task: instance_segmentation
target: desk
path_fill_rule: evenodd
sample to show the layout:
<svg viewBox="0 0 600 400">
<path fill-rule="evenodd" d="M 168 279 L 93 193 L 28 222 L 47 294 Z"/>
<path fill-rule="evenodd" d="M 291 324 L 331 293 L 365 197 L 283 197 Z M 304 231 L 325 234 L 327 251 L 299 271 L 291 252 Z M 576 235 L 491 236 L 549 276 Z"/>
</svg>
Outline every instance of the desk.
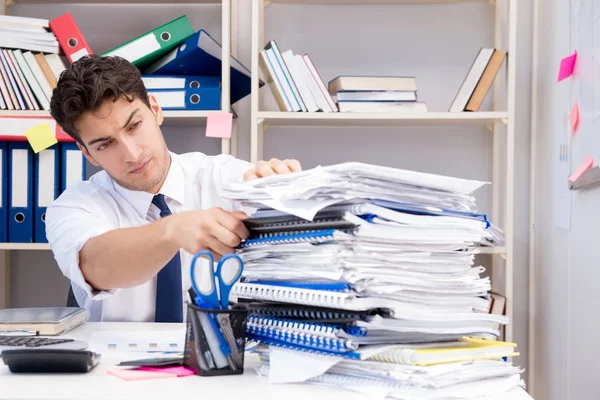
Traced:
<svg viewBox="0 0 600 400">
<path fill-rule="evenodd" d="M 158 399 L 162 400 L 179 399 L 221 399 L 250 400 L 292 400 L 296 399 L 365 400 L 364 396 L 350 392 L 306 384 L 269 384 L 266 379 L 257 375 L 253 367 L 258 366 L 258 361 L 252 354 L 247 354 L 244 374 L 224 377 L 203 377 L 197 376 L 151 380 L 133 381 L 125 381 L 107 374 L 106 370 L 122 360 L 105 358 L 90 372 L 85 374 L 12 374 L 2 362 L 0 369 L 0 399 L 59 399 L 63 400 L 74 399 Z M 64 335 L 74 339 L 89 341 L 92 332 L 104 330 L 113 331 L 140 332 L 181 329 L 182 335 L 185 331 L 184 324 L 122 323 L 87 323 Z M 486 398 L 485 400 L 528 400 L 532 399 L 524 390 L 518 389 L 504 395 Z"/>
</svg>

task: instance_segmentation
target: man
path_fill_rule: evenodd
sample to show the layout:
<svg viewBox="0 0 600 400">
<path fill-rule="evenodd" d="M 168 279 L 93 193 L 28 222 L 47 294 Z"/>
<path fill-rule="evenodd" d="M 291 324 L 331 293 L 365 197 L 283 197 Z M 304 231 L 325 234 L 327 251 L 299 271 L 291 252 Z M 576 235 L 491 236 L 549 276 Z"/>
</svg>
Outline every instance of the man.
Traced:
<svg viewBox="0 0 600 400">
<path fill-rule="evenodd" d="M 73 137 L 89 162 L 104 169 L 87 180 L 70 187 L 46 210 L 46 233 L 55 258 L 63 274 L 71 280 L 74 293 L 79 305 L 92 311 L 91 321 L 179 322 L 183 320 L 187 291 L 191 285 L 189 274 L 192 254 L 202 249 L 208 249 L 217 257 L 231 252 L 249 234 L 242 221 L 248 215 L 233 209 L 233 203 L 221 197 L 221 189 L 230 182 L 241 182 L 274 174 L 290 173 L 301 169 L 298 161 L 274 159 L 254 165 L 227 155 L 209 156 L 196 152 L 178 155 L 168 151 L 160 127 L 163 120 L 162 110 L 153 96 L 148 95 L 138 69 L 122 58 L 89 56 L 80 59 L 62 74 L 51 100 L 51 114 L 64 131 Z"/>
</svg>

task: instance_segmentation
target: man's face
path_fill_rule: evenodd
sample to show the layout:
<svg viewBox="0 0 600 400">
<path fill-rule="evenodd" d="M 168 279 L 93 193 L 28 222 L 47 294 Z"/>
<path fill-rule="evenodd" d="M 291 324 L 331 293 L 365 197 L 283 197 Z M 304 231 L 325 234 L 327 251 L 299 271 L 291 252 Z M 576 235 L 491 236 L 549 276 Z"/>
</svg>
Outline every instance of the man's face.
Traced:
<svg viewBox="0 0 600 400">
<path fill-rule="evenodd" d="M 150 97 L 150 108 L 137 98 L 132 103 L 123 98 L 115 102 L 108 100 L 104 102 L 98 111 L 86 113 L 80 117 L 76 124 L 85 147 L 78 144 L 86 157 L 93 165 L 103 168 L 113 180 L 123 187 L 131 190 L 157 192 L 165 179 L 170 163 L 170 156 L 160 128 L 163 119 L 161 110 L 154 98 Z"/>
</svg>

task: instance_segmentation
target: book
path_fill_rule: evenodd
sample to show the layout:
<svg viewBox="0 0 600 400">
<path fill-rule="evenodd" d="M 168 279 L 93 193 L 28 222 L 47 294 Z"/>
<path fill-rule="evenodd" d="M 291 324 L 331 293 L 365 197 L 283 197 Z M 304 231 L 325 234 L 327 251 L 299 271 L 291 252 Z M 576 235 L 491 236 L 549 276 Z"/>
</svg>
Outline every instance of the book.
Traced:
<svg viewBox="0 0 600 400">
<path fill-rule="evenodd" d="M 489 91 L 496 76 L 501 67 L 506 56 L 506 51 L 495 50 L 490 60 L 466 106 L 465 110 L 474 112 L 479 110 L 482 103 L 485 97 Z"/>
<path fill-rule="evenodd" d="M 90 311 L 85 309 L 74 307 L 34 307 L 32 308 L 12 308 L 0 310 L 0 331 L 12 331 L 25 330 L 38 331 L 39 335 L 55 336 L 67 332 L 88 321 L 90 317 Z"/>
<path fill-rule="evenodd" d="M 481 48 L 467 73 L 455 98 L 449 109 L 449 112 L 463 112 L 467 104 L 479 82 L 494 52 L 494 48 Z"/>
<path fill-rule="evenodd" d="M 402 77 L 404 76 L 338 76 L 328 82 L 328 89 L 330 94 L 334 96 L 337 92 L 344 91 L 417 91 L 416 78 L 413 76 Z"/>
</svg>

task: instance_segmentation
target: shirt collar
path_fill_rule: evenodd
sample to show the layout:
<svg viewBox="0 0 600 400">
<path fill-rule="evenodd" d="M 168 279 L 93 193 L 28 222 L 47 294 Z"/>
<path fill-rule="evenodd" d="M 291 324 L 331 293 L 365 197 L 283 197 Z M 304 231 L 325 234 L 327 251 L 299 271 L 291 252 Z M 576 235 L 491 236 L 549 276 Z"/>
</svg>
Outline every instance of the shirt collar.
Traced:
<svg viewBox="0 0 600 400">
<path fill-rule="evenodd" d="M 172 199 L 181 204 L 185 201 L 184 175 L 182 167 L 177 158 L 176 154 L 169 152 L 171 161 L 168 174 L 159 192 L 168 198 Z M 113 181 L 114 188 L 135 210 L 141 218 L 146 219 L 149 207 L 154 196 L 154 194 L 144 191 L 129 190 L 120 186 L 117 182 Z"/>
</svg>

